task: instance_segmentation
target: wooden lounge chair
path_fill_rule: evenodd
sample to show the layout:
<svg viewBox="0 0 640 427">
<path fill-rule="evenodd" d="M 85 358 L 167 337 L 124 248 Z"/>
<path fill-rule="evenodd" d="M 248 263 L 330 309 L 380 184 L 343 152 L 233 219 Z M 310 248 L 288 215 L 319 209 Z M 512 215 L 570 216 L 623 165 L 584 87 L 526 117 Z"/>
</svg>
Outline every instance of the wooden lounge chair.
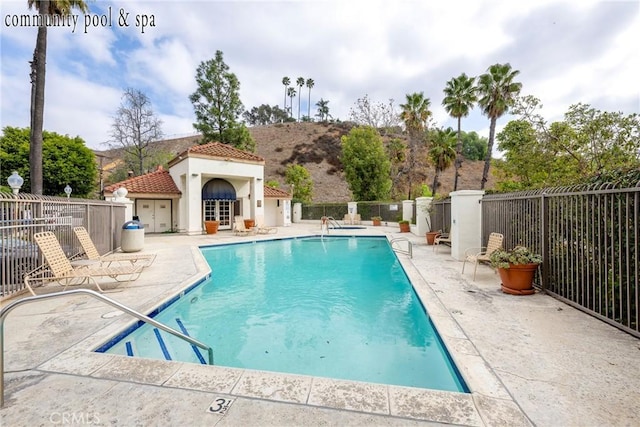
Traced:
<svg viewBox="0 0 640 427">
<path fill-rule="evenodd" d="M 148 267 L 153 263 L 156 257 L 156 254 L 142 254 L 120 253 L 113 253 L 104 255 L 100 255 L 89 234 L 84 227 L 74 227 L 74 232 L 80 243 L 87 258 L 88 259 L 102 262 L 108 266 L 115 262 L 129 262 L 133 264 L 141 263 L 142 267 Z"/>
<path fill-rule="evenodd" d="M 64 286 L 63 292 L 70 285 L 77 285 L 92 282 L 100 292 L 105 292 L 94 278 L 99 277 L 109 277 L 119 282 L 127 282 L 138 278 L 143 268 L 141 265 L 105 266 L 98 262 L 92 263 L 74 268 L 70 261 L 65 254 L 55 234 L 50 231 L 34 233 L 34 240 L 40 249 L 48 267 L 47 269 L 38 269 L 31 273 L 25 275 L 24 282 L 32 295 L 36 295 L 30 283 L 38 281 L 44 284 L 48 282 L 57 282 Z M 126 276 L 126 280 L 121 280 L 122 276 Z"/>
<path fill-rule="evenodd" d="M 234 217 L 234 221 L 233 230 L 235 235 L 250 235 L 255 233 L 253 229 L 249 229 L 245 227 L 245 225 L 244 220 L 242 216 L 236 216 Z"/>
<path fill-rule="evenodd" d="M 478 263 L 490 263 L 490 255 L 496 250 L 502 247 L 503 239 L 503 235 L 499 233 L 491 233 L 486 247 L 476 248 L 470 248 L 465 251 L 465 260 L 463 264 L 462 273 L 464 273 L 464 269 L 467 261 L 475 264 L 473 280 L 475 280 Z"/>
</svg>

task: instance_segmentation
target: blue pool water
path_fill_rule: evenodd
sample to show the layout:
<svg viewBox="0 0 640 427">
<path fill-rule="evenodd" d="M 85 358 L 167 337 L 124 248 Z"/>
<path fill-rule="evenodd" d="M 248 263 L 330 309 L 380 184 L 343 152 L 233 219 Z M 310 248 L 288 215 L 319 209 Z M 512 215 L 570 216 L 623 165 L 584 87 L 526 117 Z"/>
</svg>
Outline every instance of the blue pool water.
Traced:
<svg viewBox="0 0 640 427">
<path fill-rule="evenodd" d="M 385 238 L 367 237 L 326 237 L 276 240 L 201 248 L 212 269 L 212 276 L 157 314 L 155 319 L 212 346 L 216 365 L 462 392 L 468 391 L 416 295 L 404 271 Z M 116 343 L 106 352 L 143 357 L 205 363 L 206 353 L 166 333 L 144 324 Z"/>
</svg>

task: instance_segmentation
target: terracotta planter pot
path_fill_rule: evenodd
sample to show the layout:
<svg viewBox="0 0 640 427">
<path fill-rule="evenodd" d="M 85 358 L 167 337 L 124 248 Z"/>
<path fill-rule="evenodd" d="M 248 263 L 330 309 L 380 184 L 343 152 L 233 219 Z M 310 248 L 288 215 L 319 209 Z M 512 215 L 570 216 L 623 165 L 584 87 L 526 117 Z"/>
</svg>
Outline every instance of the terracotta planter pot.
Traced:
<svg viewBox="0 0 640 427">
<path fill-rule="evenodd" d="M 251 219 L 244 219 L 244 224 L 246 229 L 250 229 L 255 226 L 255 220 Z"/>
<path fill-rule="evenodd" d="M 218 221 L 205 221 L 205 229 L 207 234 L 213 234 L 217 233 L 220 222 Z"/>
<path fill-rule="evenodd" d="M 427 244 L 429 245 L 433 245 L 435 241 L 435 238 L 441 233 L 437 232 L 427 232 L 426 235 Z"/>
<path fill-rule="evenodd" d="M 400 230 L 400 232 L 410 232 L 410 224 L 406 223 L 401 223 L 399 224 Z"/>
<path fill-rule="evenodd" d="M 373 224 L 373 226 L 381 226 L 381 220 L 372 220 Z"/>
<path fill-rule="evenodd" d="M 533 280 L 539 264 L 533 264 L 515 265 L 511 264 L 509 269 L 497 268 L 502 282 L 502 291 L 509 294 L 516 295 L 529 295 L 535 293 L 533 286 Z"/>
</svg>

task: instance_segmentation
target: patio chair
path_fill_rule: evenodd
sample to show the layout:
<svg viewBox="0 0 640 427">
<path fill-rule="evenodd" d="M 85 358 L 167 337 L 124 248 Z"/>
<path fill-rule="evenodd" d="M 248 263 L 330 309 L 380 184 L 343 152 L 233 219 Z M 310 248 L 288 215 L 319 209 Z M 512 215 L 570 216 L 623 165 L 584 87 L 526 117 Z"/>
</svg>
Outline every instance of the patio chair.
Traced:
<svg viewBox="0 0 640 427">
<path fill-rule="evenodd" d="M 477 267 L 479 263 L 490 263 L 490 255 L 496 250 L 502 247 L 503 239 L 504 238 L 502 234 L 494 232 L 490 234 L 487 245 L 486 247 L 476 248 L 470 248 L 465 251 L 465 259 L 463 263 L 462 273 L 464 273 L 465 266 L 467 261 L 475 264 L 473 279 L 475 282 Z"/>
<path fill-rule="evenodd" d="M 260 234 L 274 234 L 278 232 L 278 231 L 277 227 L 272 227 L 266 226 L 263 224 L 258 224 L 257 227 L 257 233 Z"/>
<path fill-rule="evenodd" d="M 433 248 L 434 252 L 438 252 L 439 246 L 440 245 L 446 245 L 451 246 L 452 239 L 451 238 L 451 234 L 449 233 L 441 233 L 441 234 L 437 236 L 434 240 Z"/>
<path fill-rule="evenodd" d="M 107 267 L 95 262 L 77 267 L 73 266 L 68 258 L 54 233 L 50 231 L 34 233 L 34 239 L 46 261 L 48 269 L 38 269 L 24 276 L 24 282 L 32 295 L 36 295 L 30 282 L 41 281 L 43 285 L 48 282 L 56 282 L 64 286 L 63 291 L 69 286 L 92 282 L 100 292 L 105 292 L 94 278 L 99 277 L 108 277 L 120 282 L 127 282 L 137 279 L 140 275 L 143 267 L 135 265 L 115 266 Z M 122 276 L 126 276 L 126 280 L 121 280 Z"/>
<path fill-rule="evenodd" d="M 156 254 L 141 254 L 119 253 L 115 253 L 100 255 L 89 234 L 84 227 L 74 227 L 73 230 L 80 243 L 87 258 L 88 259 L 102 262 L 109 266 L 114 262 L 129 262 L 132 264 L 140 263 L 143 268 L 151 265 L 154 261 L 156 257 Z"/>
<path fill-rule="evenodd" d="M 246 228 L 245 225 L 244 220 L 242 216 L 236 216 L 234 217 L 234 221 L 233 230 L 235 235 L 247 235 L 254 234 L 254 230 Z"/>
<path fill-rule="evenodd" d="M 344 225 L 360 225 L 361 223 L 361 215 L 359 214 L 354 214 L 352 215 L 348 213 L 346 214 L 345 214 L 343 219 Z"/>
</svg>

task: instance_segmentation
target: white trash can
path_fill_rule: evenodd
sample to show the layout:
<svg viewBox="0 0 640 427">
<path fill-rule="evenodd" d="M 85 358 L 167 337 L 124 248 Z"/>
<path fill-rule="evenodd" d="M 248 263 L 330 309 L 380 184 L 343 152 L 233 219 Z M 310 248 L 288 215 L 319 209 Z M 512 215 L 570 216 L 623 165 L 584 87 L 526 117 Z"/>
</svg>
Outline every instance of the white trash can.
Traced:
<svg viewBox="0 0 640 427">
<path fill-rule="evenodd" d="M 138 221 L 128 221 L 122 226 L 121 241 L 121 250 L 124 252 L 136 252 L 142 250 L 144 246 L 144 226 Z"/>
</svg>

